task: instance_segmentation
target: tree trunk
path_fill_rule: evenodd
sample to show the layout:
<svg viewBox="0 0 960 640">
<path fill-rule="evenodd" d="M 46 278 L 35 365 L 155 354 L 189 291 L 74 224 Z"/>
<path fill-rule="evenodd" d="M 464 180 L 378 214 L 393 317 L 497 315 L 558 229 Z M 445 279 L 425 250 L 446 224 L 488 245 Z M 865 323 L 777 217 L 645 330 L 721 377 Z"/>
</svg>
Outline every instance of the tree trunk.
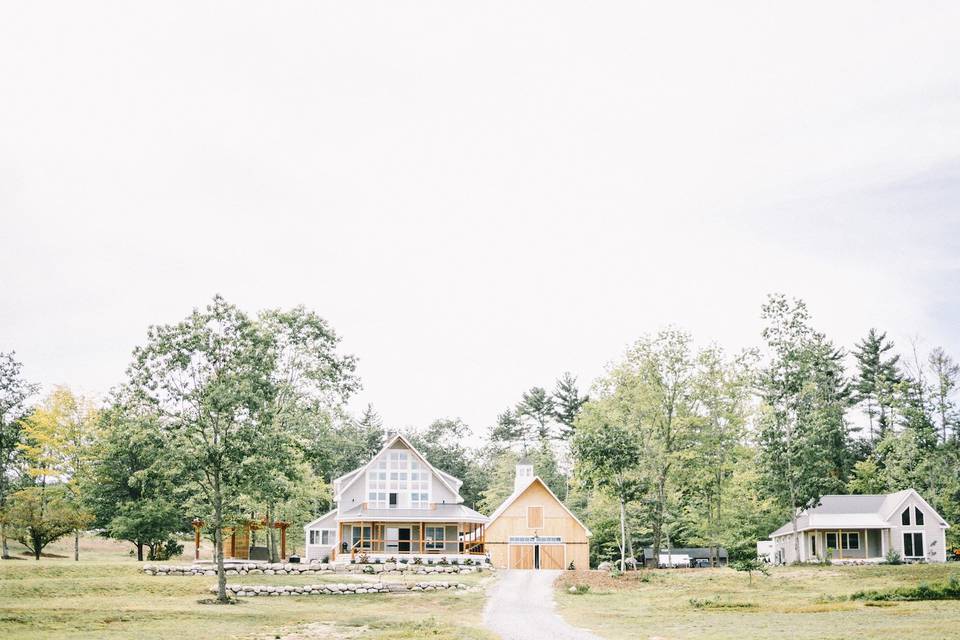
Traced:
<svg viewBox="0 0 960 640">
<path fill-rule="evenodd" d="M 79 562 L 79 530 L 76 530 L 74 537 L 74 560 Z"/>
<path fill-rule="evenodd" d="M 797 510 L 798 509 L 794 508 L 792 513 L 791 520 L 792 524 L 793 534 L 795 549 L 795 563 L 800 563 L 800 542 L 798 534 L 797 525 Z"/>
<path fill-rule="evenodd" d="M 9 548 L 5 528 L 5 524 L 0 521 L 0 544 L 2 544 L 2 551 L 0 551 L 0 557 L 5 560 L 10 559 L 9 552 Z"/>
<path fill-rule="evenodd" d="M 143 561 L 143 546 L 144 546 L 142 542 L 138 542 L 136 543 L 137 553 L 137 560 L 141 562 Z"/>
<path fill-rule="evenodd" d="M 652 528 L 653 541 L 652 542 L 653 547 L 652 552 L 655 568 L 659 563 L 659 557 L 661 546 L 665 505 L 665 488 L 666 480 L 665 473 L 661 473 L 658 483 L 657 490 L 657 504 L 654 513 L 654 520 Z"/>
<path fill-rule="evenodd" d="M 217 601 L 223 603 L 228 602 L 226 591 L 226 581 L 224 565 L 224 555 L 222 529 L 222 514 L 223 500 L 218 477 L 214 483 L 214 520 L 215 550 L 217 570 L 217 582 L 218 588 L 217 597 Z"/>
<path fill-rule="evenodd" d="M 280 562 L 277 551 L 277 545 L 275 531 L 272 520 L 273 510 L 269 505 L 266 510 L 266 534 L 270 560 L 271 563 L 275 563 Z"/>
<path fill-rule="evenodd" d="M 627 506 L 622 497 L 620 499 L 620 571 L 623 571 L 626 567 L 626 563 L 627 559 L 626 554 L 627 526 Z"/>
</svg>

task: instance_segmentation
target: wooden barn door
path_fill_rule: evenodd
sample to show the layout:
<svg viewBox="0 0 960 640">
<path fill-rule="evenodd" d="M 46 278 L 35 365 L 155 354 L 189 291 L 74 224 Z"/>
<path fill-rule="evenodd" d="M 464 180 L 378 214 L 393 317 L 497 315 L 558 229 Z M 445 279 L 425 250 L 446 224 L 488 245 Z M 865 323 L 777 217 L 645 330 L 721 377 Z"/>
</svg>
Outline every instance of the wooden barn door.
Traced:
<svg viewBox="0 0 960 640">
<path fill-rule="evenodd" d="M 540 545 L 540 569 L 563 569 L 564 557 L 564 549 L 563 545 Z"/>
<path fill-rule="evenodd" d="M 509 567 L 512 569 L 534 569 L 534 545 L 510 545 L 510 560 Z"/>
</svg>

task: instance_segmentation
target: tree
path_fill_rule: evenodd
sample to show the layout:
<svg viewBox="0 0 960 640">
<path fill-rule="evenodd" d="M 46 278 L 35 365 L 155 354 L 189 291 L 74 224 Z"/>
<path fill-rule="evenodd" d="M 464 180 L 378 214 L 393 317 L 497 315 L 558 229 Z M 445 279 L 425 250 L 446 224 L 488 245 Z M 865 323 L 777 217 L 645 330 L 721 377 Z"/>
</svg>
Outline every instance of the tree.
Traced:
<svg viewBox="0 0 960 640">
<path fill-rule="evenodd" d="M 617 411 L 610 400 L 601 400 L 588 403 L 578 421 L 573 443 L 573 448 L 577 462 L 577 476 L 586 488 L 597 487 L 613 496 L 619 504 L 619 521 L 620 525 L 619 544 L 621 570 L 625 570 L 627 532 L 626 523 L 627 505 L 637 499 L 645 488 L 638 471 L 641 460 L 641 452 L 636 434 L 629 426 L 615 417 Z"/>
<path fill-rule="evenodd" d="M 4 515 L 8 496 L 20 471 L 22 434 L 22 419 L 27 413 L 26 403 L 30 397 L 36 393 L 38 386 L 25 381 L 21 372 L 23 364 L 16 360 L 14 352 L 0 354 L 0 550 L 0 558 L 9 559 L 9 553 Z"/>
<path fill-rule="evenodd" d="M 46 546 L 73 531 L 77 531 L 89 525 L 92 517 L 78 508 L 76 501 L 72 499 L 65 484 L 32 486 L 25 488 L 12 494 L 9 505 L 4 517 L 15 538 L 22 544 L 39 560 L 43 550 Z"/>
<path fill-rule="evenodd" d="M 854 465 L 852 476 L 847 485 L 847 489 L 850 493 L 855 494 L 871 495 L 883 493 L 887 491 L 886 483 L 881 470 L 873 459 L 866 459 L 856 462 Z"/>
<path fill-rule="evenodd" d="M 470 427 L 458 418 L 453 419 L 438 419 L 423 429 L 411 432 L 408 437 L 416 449 L 422 453 L 433 466 L 463 481 L 460 493 L 467 505 L 475 507 L 479 501 L 482 487 L 478 485 L 479 478 L 470 472 L 476 463 L 473 452 L 463 444 L 469 440 L 472 433 Z"/>
<path fill-rule="evenodd" d="M 899 355 L 886 356 L 894 347 L 893 343 L 886 338 L 886 334 L 871 328 L 865 338 L 857 344 L 854 353 L 858 366 L 858 374 L 854 384 L 857 401 L 862 404 L 868 419 L 870 443 L 874 443 L 877 438 L 882 438 L 892 423 L 893 390 L 900 378 L 898 365 Z"/>
<path fill-rule="evenodd" d="M 547 393 L 543 387 L 533 387 L 528 391 L 523 393 L 522 397 L 516 408 L 516 413 L 520 420 L 525 420 L 531 423 L 529 429 L 540 442 L 552 438 L 551 424 L 555 416 L 555 405 L 553 397 Z"/>
<path fill-rule="evenodd" d="M 251 480 L 244 493 L 264 512 L 269 525 L 275 521 L 280 504 L 290 505 L 303 486 L 315 483 L 307 468 L 299 463 L 305 458 L 310 432 L 303 426 L 341 411 L 351 395 L 360 387 L 355 374 L 355 357 L 336 352 L 340 339 L 327 322 L 313 312 L 300 306 L 289 310 L 269 310 L 258 315 L 257 326 L 270 348 L 270 367 L 267 376 L 270 387 L 265 411 L 257 416 L 263 422 L 257 427 L 265 444 L 247 462 L 250 471 L 246 476 Z M 268 526 L 266 532 L 271 561 L 279 561 L 274 527 Z"/>
<path fill-rule="evenodd" d="M 167 449 L 158 424 L 159 416 L 147 406 L 138 405 L 121 390 L 101 415 L 101 437 L 95 448 L 95 462 L 85 484 L 84 501 L 94 516 L 94 525 L 110 538 L 128 541 L 136 547 L 138 561 L 143 561 L 145 546 L 150 559 L 155 559 L 157 551 L 173 534 L 188 528 L 177 481 L 178 469 L 177 459 Z"/>
<path fill-rule="evenodd" d="M 589 399 L 588 395 L 581 396 L 578 389 L 576 377 L 566 371 L 557 381 L 555 389 L 552 396 L 554 404 L 554 417 L 562 426 L 561 437 L 566 438 L 571 437 L 574 431 L 576 419 L 580 412 L 582 407 Z"/>
<path fill-rule="evenodd" d="M 79 510 L 82 503 L 82 481 L 91 460 L 92 448 L 97 436 L 98 411 L 89 398 L 75 396 L 68 388 L 60 386 L 55 388 L 47 397 L 24 421 L 22 450 L 26 461 L 28 475 L 43 488 L 52 483 L 66 486 L 67 498 L 73 501 Z M 74 533 L 74 560 L 79 561 L 79 528 Z"/>
<path fill-rule="evenodd" d="M 784 507 L 790 509 L 796 555 L 799 559 L 799 537 L 797 533 L 797 516 L 800 510 L 816 505 L 825 493 L 843 486 L 844 479 L 836 476 L 838 436 L 844 429 L 843 415 L 845 406 L 843 381 L 837 369 L 838 355 L 824 337 L 810 328 L 807 306 L 800 300 L 789 301 L 783 295 L 772 295 L 762 309 L 762 317 L 768 323 L 762 333 L 770 351 L 770 361 L 759 377 L 759 390 L 763 404 L 757 432 L 761 473 L 766 490 Z"/>
<path fill-rule="evenodd" d="M 928 356 L 928 367 L 934 379 L 933 384 L 934 402 L 936 413 L 939 423 L 941 442 L 946 443 L 951 429 L 955 439 L 960 439 L 960 421 L 954 396 L 960 383 L 960 364 L 956 363 L 941 347 L 937 347 Z"/>
<path fill-rule="evenodd" d="M 195 494 L 203 518 L 213 530 L 218 578 L 218 602 L 227 602 L 222 530 L 228 514 L 236 512 L 240 495 L 252 480 L 247 473 L 247 463 L 270 443 L 268 425 L 273 424 L 268 415 L 273 407 L 275 387 L 271 378 L 275 365 L 271 341 L 248 316 L 218 296 L 203 310 L 195 310 L 184 320 L 176 324 L 150 327 L 146 344 L 136 349 L 130 371 L 131 386 L 143 400 L 151 404 L 157 413 L 159 432 L 170 455 L 177 457 Z"/>
</svg>

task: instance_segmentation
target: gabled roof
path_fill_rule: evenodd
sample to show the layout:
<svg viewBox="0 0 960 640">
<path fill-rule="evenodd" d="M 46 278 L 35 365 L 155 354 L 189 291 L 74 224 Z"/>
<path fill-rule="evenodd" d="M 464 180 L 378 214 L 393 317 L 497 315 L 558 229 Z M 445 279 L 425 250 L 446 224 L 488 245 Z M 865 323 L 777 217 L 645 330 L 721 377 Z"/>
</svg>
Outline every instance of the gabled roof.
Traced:
<svg viewBox="0 0 960 640">
<path fill-rule="evenodd" d="M 305 530 L 317 524 L 327 518 L 336 513 L 336 508 L 326 513 L 313 520 L 305 525 L 304 526 Z"/>
<path fill-rule="evenodd" d="M 874 495 L 831 495 L 823 496 L 818 506 L 802 511 L 797 518 L 797 531 L 830 528 L 890 528 L 890 520 L 910 497 L 914 497 L 928 509 L 943 527 L 949 528 L 949 524 L 913 489 L 907 489 L 895 493 Z M 771 537 L 793 534 L 792 522 L 788 522 L 772 533 Z"/>
<path fill-rule="evenodd" d="M 539 483 L 570 517 L 574 519 L 584 530 L 587 536 L 593 536 L 590 531 L 554 493 L 549 487 L 539 476 L 535 476 L 529 482 L 509 496 L 490 516 L 488 526 L 492 525 L 497 518 L 515 501 L 535 483 Z"/>
<path fill-rule="evenodd" d="M 334 480 L 334 484 L 337 492 L 334 498 L 338 503 L 342 494 L 359 479 L 372 463 L 386 450 L 391 448 L 398 440 L 417 456 L 448 490 L 456 496 L 458 502 L 462 502 L 462 498 L 459 494 L 459 488 L 463 483 L 450 475 L 435 468 L 406 438 L 398 433 L 389 438 L 378 453 L 373 456 L 368 462 L 361 467 Z"/>
</svg>

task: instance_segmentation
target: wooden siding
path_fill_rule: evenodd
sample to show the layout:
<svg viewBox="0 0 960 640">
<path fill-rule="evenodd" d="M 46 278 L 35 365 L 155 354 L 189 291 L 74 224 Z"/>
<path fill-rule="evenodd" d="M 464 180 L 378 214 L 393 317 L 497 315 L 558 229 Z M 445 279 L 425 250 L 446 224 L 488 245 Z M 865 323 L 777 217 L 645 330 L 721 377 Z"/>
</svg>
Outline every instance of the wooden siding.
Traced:
<svg viewBox="0 0 960 640">
<path fill-rule="evenodd" d="M 492 564 L 498 568 L 509 568 L 513 565 L 509 542 L 511 536 L 560 536 L 564 544 L 556 549 L 562 549 L 561 562 L 568 566 L 572 561 L 578 569 L 589 569 L 589 553 L 588 538 L 584 529 L 540 483 L 536 481 L 529 485 L 498 518 L 487 527 L 485 538 Z M 536 529 L 528 528 L 527 507 L 543 507 L 542 526 Z M 533 551 L 531 546 L 531 568 L 533 563 Z M 544 544 L 541 548 L 541 553 L 548 546 Z"/>
</svg>

